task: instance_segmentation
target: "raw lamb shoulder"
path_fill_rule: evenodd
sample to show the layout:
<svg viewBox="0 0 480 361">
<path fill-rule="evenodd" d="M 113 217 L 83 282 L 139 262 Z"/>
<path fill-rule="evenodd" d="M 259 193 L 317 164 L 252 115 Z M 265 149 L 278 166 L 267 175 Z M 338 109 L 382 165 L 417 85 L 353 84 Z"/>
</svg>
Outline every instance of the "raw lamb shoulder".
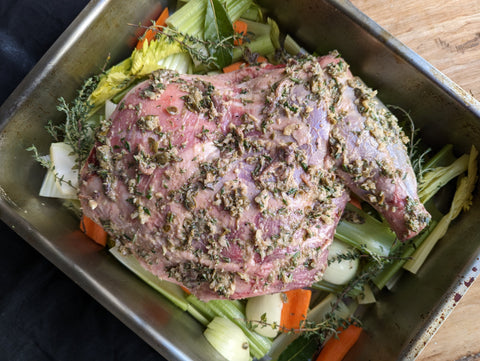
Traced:
<svg viewBox="0 0 480 361">
<path fill-rule="evenodd" d="M 368 202 L 383 215 L 401 240 L 411 238 L 423 229 L 430 217 L 416 195 L 416 180 L 407 155 L 405 137 L 394 116 L 376 101 L 375 93 L 351 74 L 345 61 L 334 54 L 318 58 L 292 59 L 285 65 L 277 66 L 266 64 L 246 67 L 232 73 L 215 75 L 181 75 L 161 69 L 129 92 L 99 132 L 97 142 L 81 172 L 80 200 L 84 214 L 103 226 L 124 251 L 134 254 L 145 268 L 160 278 L 183 285 L 201 299 L 227 298 L 236 299 L 308 286 L 320 279 L 326 266 L 328 248 L 351 191 Z"/>
</svg>

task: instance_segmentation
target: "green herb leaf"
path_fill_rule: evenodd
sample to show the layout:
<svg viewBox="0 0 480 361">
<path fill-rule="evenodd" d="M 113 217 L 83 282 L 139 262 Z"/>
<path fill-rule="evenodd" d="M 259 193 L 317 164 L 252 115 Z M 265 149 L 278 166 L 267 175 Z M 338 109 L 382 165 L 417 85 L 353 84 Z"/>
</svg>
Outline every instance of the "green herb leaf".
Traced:
<svg viewBox="0 0 480 361">
<path fill-rule="evenodd" d="M 210 44 L 208 47 L 209 54 L 216 59 L 216 66 L 220 69 L 232 63 L 233 55 L 233 38 L 234 32 L 232 23 L 224 6 L 219 0 L 207 0 L 207 4 L 204 31 L 204 40 Z"/>
<path fill-rule="evenodd" d="M 302 334 L 296 339 L 283 351 L 277 361 L 308 361 L 312 360 L 319 347 L 319 343 L 318 338 L 311 335 Z"/>
</svg>

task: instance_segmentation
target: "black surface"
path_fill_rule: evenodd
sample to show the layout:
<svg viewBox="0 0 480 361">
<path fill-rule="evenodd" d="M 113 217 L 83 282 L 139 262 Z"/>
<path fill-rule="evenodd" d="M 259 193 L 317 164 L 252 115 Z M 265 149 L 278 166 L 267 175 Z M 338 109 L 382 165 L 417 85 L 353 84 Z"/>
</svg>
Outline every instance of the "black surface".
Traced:
<svg viewBox="0 0 480 361">
<path fill-rule="evenodd" d="M 21 360 L 79 360 L 164 360 L 161 356 L 125 326 L 2 222 L 0 220 L 0 241 L 1 245 L 0 260 L 0 361 Z M 0 0 L 0 104 L 2 104 L 23 78 L 89 1 L 81 0 Z"/>
</svg>

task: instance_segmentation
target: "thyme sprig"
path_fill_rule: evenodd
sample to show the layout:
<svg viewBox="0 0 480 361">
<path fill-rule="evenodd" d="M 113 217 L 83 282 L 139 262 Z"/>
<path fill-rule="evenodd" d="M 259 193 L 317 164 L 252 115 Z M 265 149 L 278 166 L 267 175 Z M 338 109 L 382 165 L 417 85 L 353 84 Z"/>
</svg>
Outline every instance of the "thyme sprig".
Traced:
<svg viewBox="0 0 480 361">
<path fill-rule="evenodd" d="M 395 105 L 388 105 L 387 108 L 395 110 L 401 113 L 406 120 L 401 124 L 402 128 L 405 132 L 409 134 L 410 141 L 408 145 L 409 157 L 411 163 L 416 176 L 420 183 L 423 176 L 428 170 L 423 168 L 427 154 L 432 150 L 429 148 L 423 151 L 420 150 L 421 140 L 418 136 L 419 131 L 415 126 L 414 122 L 409 112 L 399 106 Z"/>
<path fill-rule="evenodd" d="M 80 89 L 76 98 L 69 105 L 62 96 L 58 99 L 59 103 L 57 109 L 65 114 L 66 118 L 65 121 L 57 125 L 50 120 L 46 128 L 49 133 L 58 141 L 63 139 L 64 142 L 72 147 L 76 156 L 77 164 L 79 169 L 87 158 L 95 142 L 95 131 L 99 124 L 88 121 L 90 116 L 90 112 L 93 106 L 88 100 L 89 96 L 95 89 L 98 83 L 98 77 L 89 77 Z"/>
<path fill-rule="evenodd" d="M 170 43 L 178 43 L 184 51 L 188 52 L 194 61 L 205 65 L 209 67 L 219 68 L 216 57 L 212 55 L 218 50 L 222 49 L 227 50 L 231 50 L 235 47 L 234 42 L 243 43 L 250 42 L 249 34 L 244 34 L 234 33 L 234 35 L 223 38 L 219 41 L 215 41 L 205 40 L 195 36 L 187 34 L 170 27 L 154 25 L 150 26 L 144 26 L 130 23 L 129 26 L 133 26 L 148 30 L 154 30 L 156 39 L 162 37 Z"/>
</svg>

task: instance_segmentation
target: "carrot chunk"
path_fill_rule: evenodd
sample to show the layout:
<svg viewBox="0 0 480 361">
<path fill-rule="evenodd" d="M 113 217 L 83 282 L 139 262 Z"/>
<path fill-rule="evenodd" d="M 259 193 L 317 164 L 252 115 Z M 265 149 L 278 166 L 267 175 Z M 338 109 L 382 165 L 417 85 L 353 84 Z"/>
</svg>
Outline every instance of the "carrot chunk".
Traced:
<svg viewBox="0 0 480 361">
<path fill-rule="evenodd" d="M 363 329 L 359 326 L 351 324 L 345 329 L 340 330 L 337 337 L 333 337 L 328 340 L 325 344 L 320 353 L 316 359 L 316 361 L 341 361 L 358 340 L 361 334 Z"/>
<path fill-rule="evenodd" d="M 357 196 L 351 194 L 349 203 L 350 203 L 356 207 L 357 208 L 361 210 L 362 210 L 361 201 Z"/>
<path fill-rule="evenodd" d="M 142 37 L 138 42 L 136 46 L 136 49 L 140 49 L 142 48 L 145 41 L 149 42 L 153 40 L 155 36 L 156 32 L 155 31 L 151 29 L 147 29 L 143 36 Z M 155 27 L 159 28 L 163 26 L 165 26 L 166 19 L 167 19 L 169 15 L 168 8 L 165 8 L 162 12 L 158 18 L 155 23 Z"/>
<path fill-rule="evenodd" d="M 286 332 L 292 330 L 296 330 L 300 329 L 306 317 L 310 303 L 311 297 L 311 291 L 303 289 L 297 289 L 284 292 L 286 297 L 286 301 L 283 305 L 281 316 L 280 328 Z"/>
<path fill-rule="evenodd" d="M 239 62 L 232 63 L 232 64 L 227 66 L 223 68 L 223 72 L 226 73 L 232 72 L 240 69 L 244 66 L 245 66 L 246 63 L 242 61 L 237 61 Z"/>
<path fill-rule="evenodd" d="M 234 32 L 242 36 L 244 36 L 247 34 L 247 30 L 248 26 L 246 22 L 240 20 L 236 20 L 233 24 L 233 26 Z M 234 45 L 241 45 L 243 44 L 243 40 L 241 37 L 234 40 Z"/>
<path fill-rule="evenodd" d="M 83 215 L 80 222 L 80 228 L 82 232 L 83 232 L 90 238 L 99 245 L 106 246 L 107 242 L 107 234 L 105 230 L 101 226 L 97 224 L 91 219 L 87 216 Z"/>
</svg>

